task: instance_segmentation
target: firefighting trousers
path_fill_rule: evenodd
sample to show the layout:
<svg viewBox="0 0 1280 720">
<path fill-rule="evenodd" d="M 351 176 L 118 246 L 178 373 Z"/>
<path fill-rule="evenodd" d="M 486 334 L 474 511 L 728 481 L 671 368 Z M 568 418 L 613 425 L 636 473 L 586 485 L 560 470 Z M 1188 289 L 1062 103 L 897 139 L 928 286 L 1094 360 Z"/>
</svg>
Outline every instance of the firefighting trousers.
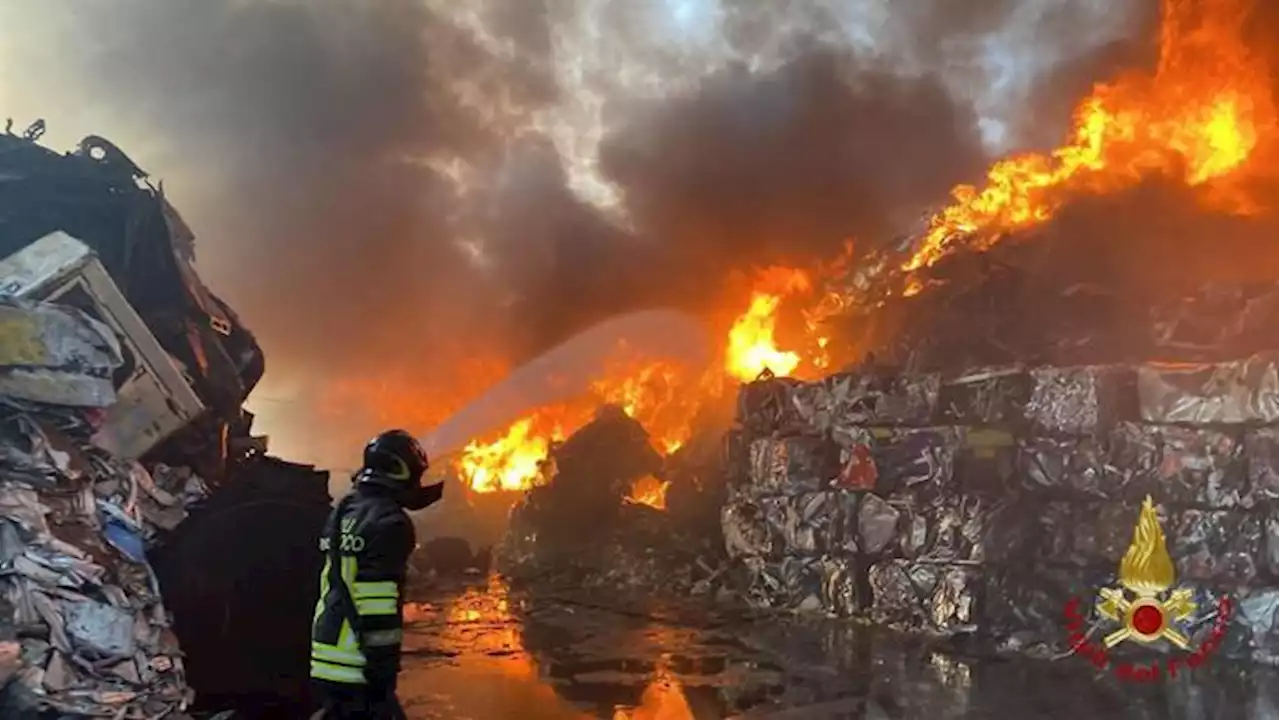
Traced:
<svg viewBox="0 0 1280 720">
<path fill-rule="evenodd" d="M 406 716 L 393 690 L 387 689 L 381 690 L 371 686 L 336 683 L 312 680 L 312 694 L 320 710 L 320 714 L 312 717 L 321 720 L 405 720 Z"/>
</svg>

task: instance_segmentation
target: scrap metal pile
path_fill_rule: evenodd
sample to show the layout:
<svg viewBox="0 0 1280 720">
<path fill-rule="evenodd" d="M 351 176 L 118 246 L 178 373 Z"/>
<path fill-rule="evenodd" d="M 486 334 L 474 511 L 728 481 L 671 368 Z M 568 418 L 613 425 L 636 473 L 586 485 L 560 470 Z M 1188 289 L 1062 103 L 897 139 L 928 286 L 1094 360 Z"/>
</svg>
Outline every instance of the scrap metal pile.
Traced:
<svg viewBox="0 0 1280 720">
<path fill-rule="evenodd" d="M 716 574 L 720 552 L 714 509 L 719 504 L 713 484 L 699 482 L 699 472 L 713 473 L 719 462 L 699 463 L 709 453 L 718 458 L 718 447 L 695 441 L 674 456 L 665 459 L 655 451 L 643 427 L 615 405 L 602 407 L 596 418 L 553 449 L 543 469 L 548 481 L 529 491 L 513 509 L 508 530 L 494 557 L 499 571 L 514 580 L 621 591 L 638 590 L 679 595 L 710 590 L 709 580 Z M 636 481 L 648 478 L 667 483 L 669 508 L 659 509 L 627 498 Z"/>
<path fill-rule="evenodd" d="M 1221 653 L 1275 664 L 1277 656 L 1277 363 L 1273 353 L 1236 361 L 1195 364 L 1132 363 L 1067 367 L 1002 367 L 964 371 L 904 373 L 871 364 L 812 383 L 769 377 L 743 387 L 730 453 L 730 498 L 722 513 L 723 532 L 739 589 L 756 606 L 824 612 L 914 631 L 985 638 L 999 648 L 1051 655 L 1068 650 L 1063 606 L 1076 596 L 1088 615 L 1100 586 L 1115 585 L 1118 564 L 1133 540 L 1141 502 L 1149 494 L 1157 505 L 1179 583 L 1197 591 L 1196 641 L 1210 631 L 1216 596 L 1230 595 L 1237 609 Z"/>
<path fill-rule="evenodd" d="M 183 707 L 192 699 L 184 677 L 183 662 L 145 551 L 158 532 L 177 525 L 189 504 L 204 497 L 206 490 L 200 478 L 159 465 L 154 475 L 137 462 L 124 461 L 92 444 L 94 413 L 115 400 L 110 377 L 122 360 L 118 343 L 110 329 L 75 308 L 4 300 L 0 305 L 0 326 L 6 330 L 0 369 L 0 559 L 0 622 L 20 661 L 4 674 L 16 673 L 0 704 L 9 713 L 45 706 L 67 713 L 152 718 Z"/>
<path fill-rule="evenodd" d="M 183 655 L 202 661 L 198 642 L 180 649 L 164 596 L 184 598 L 190 570 L 216 582 L 241 569 L 183 567 L 208 538 L 194 544 L 184 539 L 217 522 L 213 508 L 231 504 L 239 478 L 263 466 L 266 439 L 249 435 L 252 416 L 239 407 L 264 370 L 259 346 L 226 305 L 206 289 L 195 272 L 192 234 L 165 197 L 121 151 L 102 138 L 87 137 L 75 151 L 61 156 L 36 144 L 44 125 L 36 122 L 24 135 L 0 134 L 0 714 L 12 718 L 45 712 L 121 718 L 151 718 L 180 711 L 193 700 Z M 327 510 L 327 493 L 321 491 L 317 521 L 301 512 L 269 518 L 270 534 L 304 536 L 313 556 L 316 524 Z M 304 617 L 313 600 L 307 596 L 280 611 Z M 216 607 L 226 596 L 206 581 L 204 595 Z M 308 557 L 286 567 L 314 578 Z M 283 667 L 271 679 L 305 672 L 305 668 Z M 166 563 L 154 562 L 159 548 L 169 551 Z"/>
</svg>

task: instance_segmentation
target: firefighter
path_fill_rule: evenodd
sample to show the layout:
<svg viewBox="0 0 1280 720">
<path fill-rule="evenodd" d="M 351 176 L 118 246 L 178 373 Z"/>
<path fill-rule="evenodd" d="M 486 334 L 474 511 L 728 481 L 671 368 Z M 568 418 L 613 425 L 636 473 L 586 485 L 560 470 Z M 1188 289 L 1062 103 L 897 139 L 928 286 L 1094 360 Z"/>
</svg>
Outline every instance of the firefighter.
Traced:
<svg viewBox="0 0 1280 720">
<path fill-rule="evenodd" d="M 353 479 L 353 487 L 330 514 L 320 544 L 325 560 L 319 581 L 319 597 L 313 619 L 310 673 L 321 709 L 317 716 L 328 719 L 405 717 L 395 694 L 402 638 L 403 592 L 408 559 L 415 546 L 415 531 L 406 510 L 420 510 L 441 499 L 444 483 L 424 486 L 420 483 L 429 463 L 424 450 L 413 436 L 402 430 L 392 430 L 376 436 L 364 449 L 362 468 Z"/>
</svg>

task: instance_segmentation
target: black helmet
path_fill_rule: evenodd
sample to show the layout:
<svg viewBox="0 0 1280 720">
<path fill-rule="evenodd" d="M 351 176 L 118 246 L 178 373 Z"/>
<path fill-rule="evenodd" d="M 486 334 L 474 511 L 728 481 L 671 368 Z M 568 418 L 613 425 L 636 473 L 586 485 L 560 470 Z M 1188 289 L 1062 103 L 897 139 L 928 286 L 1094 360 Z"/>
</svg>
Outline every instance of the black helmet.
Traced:
<svg viewBox="0 0 1280 720">
<path fill-rule="evenodd" d="M 383 486 L 395 491 L 401 504 L 411 509 L 421 509 L 432 502 L 431 497 L 438 498 L 438 493 L 425 493 L 421 483 L 422 478 L 429 466 L 427 455 L 419 442 L 408 431 L 397 429 L 383 432 L 371 440 L 365 447 L 362 467 L 356 482 Z"/>
</svg>

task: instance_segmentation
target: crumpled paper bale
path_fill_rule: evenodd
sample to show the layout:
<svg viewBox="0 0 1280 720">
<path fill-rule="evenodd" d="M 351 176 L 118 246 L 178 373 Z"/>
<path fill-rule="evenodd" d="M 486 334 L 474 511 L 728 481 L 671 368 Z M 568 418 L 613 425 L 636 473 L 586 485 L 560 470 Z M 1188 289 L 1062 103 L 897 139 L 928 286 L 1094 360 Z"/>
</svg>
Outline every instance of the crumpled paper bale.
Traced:
<svg viewBox="0 0 1280 720">
<path fill-rule="evenodd" d="M 1241 436 L 1235 433 L 1209 429 L 1122 423 L 1117 427 L 1112 439 L 1111 464 L 1135 474 L 1144 491 L 1150 493 L 1158 502 L 1214 508 L 1249 507 L 1260 503 L 1244 466 Z"/>
<path fill-rule="evenodd" d="M 977 369 L 961 376 L 944 380 L 939 391 L 939 419 L 943 424 L 966 425 L 1017 423 L 1024 421 L 1026 406 L 1031 394 L 1031 377 L 1022 367 Z"/>
<path fill-rule="evenodd" d="M 872 594 L 870 610 L 871 618 L 878 623 L 899 629 L 948 634 L 976 631 L 978 621 L 975 594 L 979 580 L 979 573 L 975 567 L 928 563 L 916 563 L 900 560 L 890 560 L 872 564 L 867 574 Z"/>
<path fill-rule="evenodd" d="M 1138 391 L 1142 418 L 1147 422 L 1205 424 L 1275 423 L 1280 416 L 1280 396 L 1276 357 L 1255 356 L 1245 360 L 1210 364 L 1146 364 L 1138 368 Z"/>
<path fill-rule="evenodd" d="M 1136 381 L 1133 369 L 1121 366 L 1082 366 L 1065 368 L 1053 367 L 1036 368 L 1031 371 L 1031 386 L 1030 397 L 1025 408 L 1025 415 L 1035 428 L 1044 432 L 1079 435 L 1106 432 L 1116 421 L 1134 419 L 1136 415 Z"/>
<path fill-rule="evenodd" d="M 0 296 L 0 396 L 54 405 L 99 408 L 111 405 L 116 400 L 112 374 L 123 362 L 119 341 L 110 328 L 76 308 Z"/>
</svg>

